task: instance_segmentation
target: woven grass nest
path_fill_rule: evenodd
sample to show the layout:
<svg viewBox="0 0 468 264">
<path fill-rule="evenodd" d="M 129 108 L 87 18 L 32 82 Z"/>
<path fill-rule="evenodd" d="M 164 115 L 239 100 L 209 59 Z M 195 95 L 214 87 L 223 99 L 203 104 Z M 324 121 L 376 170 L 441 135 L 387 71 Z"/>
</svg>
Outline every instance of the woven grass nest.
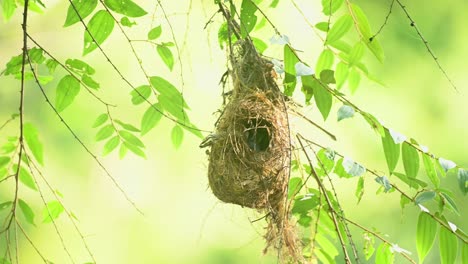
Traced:
<svg viewBox="0 0 468 264">
<path fill-rule="evenodd" d="M 231 68 L 230 73 L 233 83 L 233 91 L 217 123 L 209 155 L 208 175 L 210 188 L 215 196 L 222 201 L 260 210 L 265 213 L 268 224 L 266 236 L 267 248 L 273 246 L 282 252 L 287 251 L 287 256 L 292 256 L 295 261 L 302 258 L 298 240 L 293 225 L 289 224 L 289 213 L 286 205 L 287 201 L 287 191 L 289 178 L 291 149 L 287 109 L 283 95 L 275 81 L 273 68 L 273 64 L 259 55 L 249 40 L 242 40 L 235 45 L 235 54 L 231 56 Z"/>
</svg>

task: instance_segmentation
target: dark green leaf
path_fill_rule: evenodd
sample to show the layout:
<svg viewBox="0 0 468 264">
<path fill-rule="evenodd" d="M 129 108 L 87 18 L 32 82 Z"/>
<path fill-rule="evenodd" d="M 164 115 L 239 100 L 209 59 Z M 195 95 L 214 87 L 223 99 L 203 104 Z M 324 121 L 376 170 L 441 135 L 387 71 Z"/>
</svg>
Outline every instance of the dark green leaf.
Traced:
<svg viewBox="0 0 468 264">
<path fill-rule="evenodd" d="M 352 17 L 348 14 L 344 14 L 346 15 L 341 16 L 332 26 L 328 32 L 326 42 L 327 44 L 332 43 L 338 40 L 344 36 L 350 29 L 352 26 L 353 22 Z"/>
<path fill-rule="evenodd" d="M 334 55 L 332 51 L 328 49 L 324 49 L 326 50 L 323 50 L 318 59 L 315 70 L 316 75 L 319 76 L 323 69 L 331 69 L 332 66 L 334 61 Z"/>
<path fill-rule="evenodd" d="M 402 158 L 405 171 L 406 175 L 409 177 L 416 178 L 419 168 L 419 158 L 418 151 L 408 143 L 404 142 L 402 146 Z"/>
<path fill-rule="evenodd" d="M 14 56 L 7 62 L 6 66 L 5 75 L 14 75 L 18 73 L 20 73 L 22 65 L 23 58 L 21 53 L 20 55 Z"/>
<path fill-rule="evenodd" d="M 393 172 L 398 162 L 400 153 L 400 145 L 395 143 L 388 129 L 385 129 L 385 137 L 382 137 L 382 144 L 390 175 Z"/>
<path fill-rule="evenodd" d="M 311 210 L 315 208 L 319 204 L 319 200 L 316 195 L 312 194 L 309 194 L 305 195 L 297 196 L 295 200 L 294 205 L 291 212 L 294 214 L 306 214 Z"/>
<path fill-rule="evenodd" d="M 15 11 L 17 6 L 16 5 L 15 0 L 3 0 L 1 3 L 3 17 L 5 22 L 9 21 L 13 15 Z"/>
<path fill-rule="evenodd" d="M 73 72 L 77 73 L 81 75 L 82 74 L 92 75 L 95 73 L 95 69 L 85 62 L 81 60 L 77 59 L 67 59 L 65 63 L 66 67 L 73 71 Z"/>
<path fill-rule="evenodd" d="M 105 113 L 100 115 L 96 118 L 95 122 L 94 122 L 92 127 L 95 128 L 99 127 L 100 126 L 105 123 L 108 119 L 109 118 L 107 113 Z"/>
<path fill-rule="evenodd" d="M 123 130 L 121 130 L 120 132 L 119 130 L 119 135 L 126 141 L 124 142 L 138 147 L 144 148 L 145 147 L 143 142 L 141 140 L 131 133 L 127 131 Z"/>
<path fill-rule="evenodd" d="M 322 83 L 329 84 L 335 84 L 336 82 L 336 81 L 334 77 L 334 72 L 333 70 L 325 69 L 320 72 L 320 81 L 321 79 Z"/>
<path fill-rule="evenodd" d="M 63 211 L 64 211 L 64 207 L 62 205 L 59 201 L 52 201 L 47 203 L 45 208 L 43 210 L 43 223 L 49 223 L 58 218 Z"/>
<path fill-rule="evenodd" d="M 132 21 L 127 17 L 122 17 L 120 21 L 121 24 L 126 27 L 131 27 L 135 25 L 136 25 L 138 24 L 134 21 Z"/>
<path fill-rule="evenodd" d="M 89 32 L 85 30 L 84 39 L 84 43 L 83 56 L 91 52 L 96 49 L 98 45 L 100 45 L 108 38 L 112 31 L 115 23 L 113 18 L 106 10 L 101 10 L 96 13 L 92 17 L 87 26 Z"/>
<path fill-rule="evenodd" d="M 97 133 L 95 137 L 95 139 L 96 141 L 100 141 L 108 138 L 112 136 L 113 135 L 115 131 L 114 127 L 110 124 L 101 128 Z"/>
<path fill-rule="evenodd" d="M 332 98 L 333 100 L 331 93 L 323 86 L 327 86 L 326 85 L 316 80 L 314 80 L 313 85 L 314 96 L 316 104 L 324 119 L 325 120 L 326 120 L 330 112 L 332 105 Z"/>
<path fill-rule="evenodd" d="M 162 28 L 160 24 L 159 26 L 152 28 L 148 33 L 148 39 L 150 40 L 154 40 L 160 37 L 162 33 Z"/>
<path fill-rule="evenodd" d="M 18 200 L 18 204 L 27 222 L 34 226 L 35 226 L 34 219 L 35 215 L 32 209 L 31 208 L 24 200 L 20 199 Z"/>
<path fill-rule="evenodd" d="M 39 164 L 43 165 L 43 146 L 39 139 L 37 130 L 31 123 L 27 123 L 23 125 L 24 137 L 27 144 L 33 155 L 38 162 Z"/>
<path fill-rule="evenodd" d="M 59 65 L 57 61 L 53 59 L 49 59 L 46 61 L 46 65 L 48 69 L 51 74 L 55 72 L 56 67 Z"/>
<path fill-rule="evenodd" d="M 110 9 L 115 12 L 130 17 L 139 17 L 143 16 L 147 14 L 147 12 L 131 0 L 104 0 L 105 5 Z"/>
<path fill-rule="evenodd" d="M 76 23 L 80 21 L 80 16 L 82 20 L 92 13 L 97 6 L 97 0 L 72 0 L 73 5 L 71 4 L 69 5 L 67 13 L 67 16 L 64 24 L 63 27 L 67 27 Z M 76 11 L 78 11 L 79 16 L 78 16 Z"/>
<path fill-rule="evenodd" d="M 80 90 L 80 85 L 79 81 L 74 78 L 74 77 L 70 75 L 65 75 L 59 82 L 57 86 L 56 92 L 55 105 L 57 111 L 60 112 L 67 108 L 70 104 L 71 105 L 75 98 L 78 94 Z"/>
<path fill-rule="evenodd" d="M 432 200 L 435 198 L 436 194 L 434 191 L 427 191 L 420 193 L 415 199 L 415 203 L 418 204 L 424 203 L 424 202 Z"/>
<path fill-rule="evenodd" d="M 390 249 L 390 245 L 386 243 L 382 243 L 377 249 L 375 259 L 375 263 L 382 264 L 390 264 L 394 262 L 394 255 L 391 251 Z"/>
<path fill-rule="evenodd" d="M 148 108 L 144 114 L 142 119 L 141 122 L 141 135 L 145 135 L 148 132 L 158 124 L 162 117 L 162 113 L 161 112 L 162 110 L 160 105 L 158 104 L 154 104 Z M 155 109 L 160 109 L 160 111 L 159 111 Z"/>
<path fill-rule="evenodd" d="M 130 124 L 122 122 L 122 121 L 116 119 L 116 120 L 113 121 L 118 124 L 123 128 L 126 130 L 134 132 L 140 132 L 140 130 L 134 126 Z"/>
<path fill-rule="evenodd" d="M 468 193 L 468 170 L 460 168 L 458 169 L 458 173 L 457 175 L 459 187 L 462 193 L 465 195 Z"/>
<path fill-rule="evenodd" d="M 131 91 L 132 101 L 133 104 L 136 105 L 140 104 L 146 101 L 150 97 L 151 93 L 151 87 L 148 85 L 144 85 L 140 86 Z"/>
<path fill-rule="evenodd" d="M 455 201 L 454 200 L 451 193 L 446 191 L 441 190 L 441 192 L 439 193 L 441 197 L 444 201 L 445 204 L 449 206 L 449 208 L 453 210 L 456 214 L 460 215 L 460 213 Z"/>
<path fill-rule="evenodd" d="M 19 173 L 19 180 L 26 186 L 32 189 L 33 190 L 37 191 L 37 188 L 34 180 L 32 176 L 29 171 L 22 167 L 21 166 Z M 15 171 L 17 166 L 15 164 Z"/>
<path fill-rule="evenodd" d="M 357 203 L 359 203 L 363 196 L 364 192 L 364 177 L 359 177 L 359 180 L 356 188 L 355 195 L 357 198 Z"/>
<path fill-rule="evenodd" d="M 114 136 L 114 137 L 107 141 L 104 147 L 102 155 L 104 156 L 110 153 L 115 149 L 116 149 L 119 144 L 120 144 L 120 140 L 119 136 Z"/>
<path fill-rule="evenodd" d="M 437 223 L 425 212 L 421 212 L 418 219 L 416 241 L 417 250 L 419 258 L 419 262 L 422 263 L 433 245 L 436 235 L 438 227 Z"/>
<path fill-rule="evenodd" d="M 141 157 L 146 159 L 146 156 L 144 152 L 138 147 L 134 145 L 130 144 L 129 144 L 126 142 L 124 142 L 123 145 L 125 145 L 126 148 L 135 154 Z"/>
<path fill-rule="evenodd" d="M 243 0 L 241 5 L 240 14 L 240 20 L 241 34 L 242 38 L 246 38 L 250 32 L 254 29 L 257 19 L 257 15 L 256 17 L 255 13 L 257 9 L 256 5 L 251 1 L 253 0 Z"/>
<path fill-rule="evenodd" d="M 418 189 L 420 185 L 423 188 L 427 186 L 427 183 L 412 177 L 408 177 L 407 175 L 401 173 L 395 172 L 393 172 L 393 175 L 397 176 L 398 178 L 404 182 L 409 186 L 412 188 Z"/>
<path fill-rule="evenodd" d="M 427 154 L 422 154 L 422 158 L 426 173 L 428 177 L 434 185 L 435 187 L 439 187 L 440 183 L 440 180 L 435 169 L 434 160 Z"/>
<path fill-rule="evenodd" d="M 439 237 L 439 248 L 441 264 L 450 264 L 455 263 L 456 257 L 457 259 L 458 244 L 458 240 L 456 236 L 450 231 L 445 228 L 440 228 Z"/>
<path fill-rule="evenodd" d="M 354 108 L 348 105 L 342 105 L 338 111 L 337 116 L 337 121 L 340 121 L 344 119 L 353 117 L 355 112 Z"/>
<path fill-rule="evenodd" d="M 313 86 L 315 85 L 314 82 L 316 82 L 314 76 L 309 75 L 307 76 L 301 76 L 302 86 L 302 87 L 301 91 L 304 93 L 306 102 L 308 104 L 310 101 L 313 95 Z"/>
<path fill-rule="evenodd" d="M 345 0 L 322 0 L 321 2 L 323 7 L 322 12 L 324 15 L 328 16 L 335 13 L 342 5 L 344 1 Z"/>
<path fill-rule="evenodd" d="M 189 108 L 182 95 L 177 89 L 176 87 L 169 82 L 163 78 L 158 76 L 154 76 L 150 78 L 151 85 L 160 93 L 170 100 L 175 104 L 184 106 L 184 108 L 189 109 Z"/>
<path fill-rule="evenodd" d="M 285 77 L 283 82 L 284 86 L 284 94 L 291 97 L 295 89 L 296 83 L 296 74 L 295 65 L 300 61 L 298 57 L 297 57 L 295 53 L 289 45 L 284 45 L 284 63 Z"/>
<path fill-rule="evenodd" d="M 174 57 L 171 50 L 166 46 L 164 45 L 157 45 L 157 51 L 159 55 L 168 68 L 172 71 L 173 70 L 174 62 Z"/>
<path fill-rule="evenodd" d="M 184 133 L 182 129 L 179 125 L 177 125 L 173 127 L 171 134 L 171 138 L 173 146 L 177 149 L 179 148 L 183 140 L 184 134 Z"/>
<path fill-rule="evenodd" d="M 93 79 L 89 76 L 87 74 L 83 74 L 82 78 L 82 82 L 88 87 L 96 90 L 100 88 L 100 84 Z"/>
</svg>

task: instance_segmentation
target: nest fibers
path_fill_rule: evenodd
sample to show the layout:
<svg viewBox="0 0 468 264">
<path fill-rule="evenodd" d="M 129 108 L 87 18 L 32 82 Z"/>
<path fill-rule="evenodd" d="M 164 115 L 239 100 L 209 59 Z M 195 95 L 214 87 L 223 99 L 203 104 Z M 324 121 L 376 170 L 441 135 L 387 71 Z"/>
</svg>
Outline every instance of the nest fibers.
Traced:
<svg viewBox="0 0 468 264">
<path fill-rule="evenodd" d="M 283 96 L 276 83 L 274 77 L 273 65 L 267 60 L 260 57 L 249 40 L 244 40 L 235 45 L 236 54 L 231 57 L 232 69 L 230 73 L 233 80 L 234 88 L 227 104 L 217 123 L 216 131 L 212 138 L 208 173 L 210 186 L 215 196 L 222 201 L 261 210 L 267 214 L 268 227 L 266 236 L 267 246 L 275 246 L 280 252 L 284 251 L 295 260 L 301 260 L 302 256 L 295 230 L 288 220 L 289 214 L 286 204 L 287 200 L 287 188 L 289 179 L 291 147 L 287 111 Z"/>
</svg>

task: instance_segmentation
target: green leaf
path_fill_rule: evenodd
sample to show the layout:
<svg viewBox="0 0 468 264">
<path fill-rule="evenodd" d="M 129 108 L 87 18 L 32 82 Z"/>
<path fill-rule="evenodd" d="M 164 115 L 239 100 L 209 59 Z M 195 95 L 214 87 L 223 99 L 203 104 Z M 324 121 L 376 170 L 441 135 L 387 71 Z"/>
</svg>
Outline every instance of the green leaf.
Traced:
<svg viewBox="0 0 468 264">
<path fill-rule="evenodd" d="M 101 128 L 97 133 L 95 137 L 95 141 L 100 141 L 108 138 L 112 136 L 113 135 L 115 131 L 114 127 L 110 124 Z"/>
<path fill-rule="evenodd" d="M 83 74 L 82 78 L 82 82 L 88 87 L 92 89 L 96 90 L 100 88 L 100 84 L 97 82 L 92 78 L 86 74 Z"/>
<path fill-rule="evenodd" d="M 357 69 L 353 67 L 351 68 L 350 68 L 348 76 L 348 85 L 351 92 L 352 93 L 354 93 L 357 89 L 359 85 L 361 78 L 359 71 L 355 70 Z"/>
<path fill-rule="evenodd" d="M 183 140 L 184 134 L 183 129 L 178 125 L 177 125 L 173 127 L 171 134 L 171 138 L 173 146 L 177 149 L 179 148 Z"/>
<path fill-rule="evenodd" d="M 2 258 L 0 258 L 0 264 L 11 264 L 11 263 L 8 259 Z"/>
<path fill-rule="evenodd" d="M 316 82 L 315 77 L 310 75 L 306 76 L 301 76 L 302 88 L 301 90 L 305 96 L 305 100 L 307 104 L 309 104 L 311 99 L 313 96 L 313 86 L 315 85 L 314 82 Z"/>
<path fill-rule="evenodd" d="M 107 113 L 102 113 L 104 114 L 99 115 L 96 119 L 92 126 L 92 128 L 96 128 L 100 126 L 105 123 L 108 119 L 109 118 Z"/>
<path fill-rule="evenodd" d="M 43 210 L 43 223 L 49 223 L 58 218 L 64 210 L 64 208 L 60 202 L 58 201 L 52 201 L 47 203 L 45 208 Z"/>
<path fill-rule="evenodd" d="M 468 243 L 461 243 L 461 248 L 462 246 L 461 253 L 462 251 L 461 256 L 461 263 L 466 263 L 464 264 L 468 263 Z"/>
<path fill-rule="evenodd" d="M 426 173 L 431 182 L 433 183 L 435 187 L 439 187 L 440 183 L 440 180 L 437 174 L 435 167 L 434 161 L 430 156 L 426 154 L 422 154 L 422 158 Z"/>
<path fill-rule="evenodd" d="M 288 199 L 290 199 L 296 194 L 299 192 L 302 185 L 302 179 L 298 177 L 294 177 L 289 180 L 288 191 Z"/>
<path fill-rule="evenodd" d="M 126 27 L 131 27 L 133 26 L 138 24 L 134 21 L 129 21 L 131 20 L 127 17 L 122 17 L 120 21 L 121 24 Z"/>
<path fill-rule="evenodd" d="M 157 125 L 163 116 L 161 112 L 155 109 L 161 109 L 161 106 L 158 104 L 154 104 L 148 108 L 144 114 L 142 119 L 141 122 L 141 135 L 145 135 L 147 133 Z"/>
<path fill-rule="evenodd" d="M 436 193 L 433 191 L 427 191 L 420 193 L 415 199 L 415 203 L 418 204 L 424 203 L 424 202 L 432 200 L 436 197 Z"/>
<path fill-rule="evenodd" d="M 3 17 L 5 22 L 9 21 L 13 15 L 15 11 L 17 6 L 16 5 L 15 0 L 3 0 L 1 3 Z"/>
<path fill-rule="evenodd" d="M 44 164 L 43 155 L 43 146 L 39 139 L 37 130 L 31 123 L 27 123 L 23 125 L 23 127 L 24 137 L 27 144 L 33 155 L 38 162 L 38 163 L 42 165 Z"/>
<path fill-rule="evenodd" d="M 95 69 L 92 67 L 87 63 L 81 60 L 77 59 L 67 59 L 65 63 L 65 66 L 74 72 L 81 75 L 83 74 L 92 75 L 95 73 Z"/>
<path fill-rule="evenodd" d="M 349 69 L 348 65 L 343 62 L 339 62 L 336 67 L 335 72 L 335 76 L 337 88 L 340 89 L 347 79 L 349 73 Z"/>
<path fill-rule="evenodd" d="M 67 16 L 64 24 L 63 27 L 67 27 L 72 25 L 80 21 L 80 16 L 82 20 L 83 19 L 84 19 L 94 11 L 97 6 L 97 0 L 72 0 L 73 5 L 71 4 L 69 5 L 67 13 Z M 77 13 L 76 11 L 78 11 L 78 15 Z"/>
<path fill-rule="evenodd" d="M 335 84 L 336 82 L 335 78 L 334 77 L 334 72 L 333 70 L 325 69 L 320 72 L 320 79 L 323 83 L 328 84 Z"/>
<path fill-rule="evenodd" d="M 162 109 L 166 112 L 170 114 L 176 119 L 180 122 L 181 122 L 185 123 L 188 119 L 187 115 L 185 111 L 182 107 L 180 101 L 171 100 L 170 98 L 163 94 L 162 94 L 158 96 L 158 101 Z"/>
<path fill-rule="evenodd" d="M 458 240 L 456 236 L 450 231 L 445 228 L 440 228 L 439 237 L 439 247 L 441 264 L 450 264 L 455 263 L 456 257 L 457 259 L 458 244 Z"/>
<path fill-rule="evenodd" d="M 128 148 L 124 145 L 126 144 L 122 144 L 120 145 L 119 154 L 119 158 L 122 159 L 124 158 L 128 151 Z"/>
<path fill-rule="evenodd" d="M 407 175 L 401 173 L 395 172 L 393 172 L 393 175 L 397 176 L 398 178 L 412 188 L 418 189 L 420 185 L 422 188 L 423 186 L 423 188 L 427 186 L 427 183 L 412 177 L 408 177 Z"/>
<path fill-rule="evenodd" d="M 292 214 L 300 214 L 304 215 L 309 213 L 309 211 L 310 211 L 319 205 L 319 201 L 318 197 L 314 194 L 308 193 L 310 194 L 296 196 L 293 207 L 291 211 Z"/>
<path fill-rule="evenodd" d="M 402 146 L 402 158 L 405 171 L 405 172 L 407 176 L 412 178 L 416 178 L 419 168 L 419 157 L 418 152 L 416 149 L 406 142 L 404 142 Z"/>
<path fill-rule="evenodd" d="M 363 56 L 365 52 L 365 46 L 360 40 L 353 48 L 350 53 L 349 56 L 349 65 L 351 66 L 360 62 L 360 61 Z"/>
<path fill-rule="evenodd" d="M 104 156 L 110 153 L 115 149 L 117 148 L 120 143 L 120 138 L 119 136 L 115 136 L 108 140 L 104 146 L 102 155 Z"/>
<path fill-rule="evenodd" d="M 419 262 L 422 263 L 433 245 L 436 235 L 438 227 L 437 223 L 425 212 L 421 212 L 418 219 L 416 241 L 417 250 L 419 258 Z"/>
<path fill-rule="evenodd" d="M 6 202 L 0 203 L 0 211 L 4 210 L 10 207 L 12 206 L 10 205 L 14 204 L 10 201 Z"/>
<path fill-rule="evenodd" d="M 332 66 L 334 61 L 334 56 L 333 52 L 329 49 L 324 49 L 326 50 L 323 50 L 319 57 L 315 68 L 315 72 L 318 77 L 323 69 L 331 69 Z"/>
<path fill-rule="evenodd" d="M 65 75 L 59 82 L 57 86 L 56 92 L 55 105 L 57 111 L 60 112 L 64 110 L 69 106 L 71 105 L 75 98 L 78 94 L 80 90 L 80 85 L 79 81 L 74 78 L 74 77 L 70 75 Z"/>
<path fill-rule="evenodd" d="M 340 121 L 344 119 L 350 118 L 354 116 L 355 112 L 354 108 L 348 105 L 342 105 L 339 109 L 337 115 L 337 121 Z"/>
<path fill-rule="evenodd" d="M 147 14 L 147 12 L 131 0 L 104 0 L 105 5 L 110 9 L 115 12 L 130 17 L 139 17 L 143 16 Z"/>
<path fill-rule="evenodd" d="M 468 170 L 460 168 L 459 167 L 457 175 L 459 187 L 462 193 L 465 195 L 468 193 Z"/>
<path fill-rule="evenodd" d="M 388 129 L 385 129 L 385 135 L 382 139 L 382 143 L 385 156 L 390 175 L 393 172 L 398 162 L 400 153 L 400 148 L 399 144 L 395 144 L 394 140 L 390 134 Z"/>
<path fill-rule="evenodd" d="M 321 2 L 323 7 L 322 12 L 324 15 L 328 16 L 335 13 L 342 5 L 344 1 L 345 0 L 322 0 Z"/>
<path fill-rule="evenodd" d="M 357 198 L 357 203 L 359 203 L 363 196 L 364 192 L 364 177 L 359 177 L 358 183 L 356 188 L 355 195 Z"/>
<path fill-rule="evenodd" d="M 29 171 L 22 167 L 21 166 L 19 173 L 19 180 L 26 186 L 32 189 L 33 190 L 37 191 L 37 188 L 34 180 L 32 176 Z M 18 165 L 15 165 L 15 171 Z"/>
<path fill-rule="evenodd" d="M 257 51 L 261 54 L 268 48 L 268 46 L 265 42 L 258 38 L 252 37 L 252 41 Z"/>
<path fill-rule="evenodd" d="M 166 46 L 164 45 L 157 45 L 157 51 L 159 55 L 168 68 L 172 71 L 173 70 L 174 62 L 174 57 L 171 50 Z"/>
<path fill-rule="evenodd" d="M 443 198 L 444 204 L 448 205 L 450 209 L 452 209 L 456 214 L 460 215 L 460 212 L 456 204 L 456 203 L 453 198 L 451 193 L 447 191 L 442 190 L 441 189 L 439 194 L 440 196 L 442 200 Z"/>
<path fill-rule="evenodd" d="M 383 63 L 385 59 L 385 57 L 383 49 L 380 43 L 377 39 L 373 39 L 372 41 L 368 41 L 366 42 L 367 46 L 378 60 L 379 60 L 379 62 Z"/>
<path fill-rule="evenodd" d="M 125 145 L 126 148 L 135 154 L 141 157 L 146 159 L 146 155 L 145 154 L 140 148 L 134 145 L 130 144 L 126 142 L 124 142 L 123 145 Z"/>
<path fill-rule="evenodd" d="M 353 22 L 352 17 L 348 14 L 346 14 L 342 16 L 332 25 L 327 35 L 326 44 L 329 44 L 334 42 L 340 39 L 349 31 L 352 26 Z"/>
<path fill-rule="evenodd" d="M 315 236 L 315 240 L 323 251 L 327 253 L 333 260 L 339 253 L 334 244 L 335 243 L 333 243 L 323 235 L 319 233 L 318 232 Z"/>
<path fill-rule="evenodd" d="M 140 132 L 140 130 L 134 126 L 130 124 L 122 122 L 122 121 L 115 119 L 114 122 L 118 124 L 123 128 L 126 130 L 134 132 Z"/>
<path fill-rule="evenodd" d="M 34 219 L 35 215 L 32 209 L 31 208 L 24 200 L 20 199 L 18 200 L 18 204 L 27 222 L 34 226 L 35 226 Z"/>
<path fill-rule="evenodd" d="M 150 77 L 150 82 L 153 87 L 161 94 L 168 98 L 176 104 L 179 105 L 183 105 L 185 109 L 189 109 L 189 108 L 184 99 L 182 95 L 177 89 L 176 87 L 169 82 L 163 78 L 156 76 L 152 76 L 154 77 Z"/>
<path fill-rule="evenodd" d="M 148 33 L 148 39 L 150 40 L 154 40 L 160 37 L 162 33 L 162 28 L 160 24 L 159 26 L 152 28 Z"/>
<path fill-rule="evenodd" d="M 50 74 L 53 74 L 54 73 L 57 66 L 59 65 L 57 61 L 53 59 L 49 59 L 46 61 L 46 65 L 48 69 Z"/>
<path fill-rule="evenodd" d="M 41 48 L 33 47 L 28 51 L 30 59 L 33 63 L 42 64 L 46 59 L 43 54 L 44 53 L 42 49 Z"/>
<path fill-rule="evenodd" d="M 374 243 L 375 243 L 373 234 L 368 233 L 364 233 L 364 242 L 365 240 L 364 249 L 364 253 L 366 260 L 369 260 L 372 256 L 375 251 Z"/>
<path fill-rule="evenodd" d="M 375 263 L 382 264 L 390 264 L 394 262 L 394 255 L 391 251 L 390 249 L 390 245 L 386 243 L 381 243 L 379 247 L 377 249 L 375 259 Z"/>
<path fill-rule="evenodd" d="M 119 130 L 119 135 L 126 141 L 124 142 L 138 147 L 144 148 L 145 147 L 143 142 L 141 140 L 131 133 L 127 131 L 123 130 L 121 130 L 120 132 Z"/>
<path fill-rule="evenodd" d="M 257 21 L 257 17 L 254 13 L 258 10 L 257 9 L 256 5 L 251 1 L 253 0 L 243 0 L 241 5 L 240 14 L 240 22 L 241 34 L 242 38 L 246 38 L 251 31 L 253 30 Z"/>
<path fill-rule="evenodd" d="M 328 22 L 320 22 L 316 24 L 315 27 L 319 30 L 324 31 L 322 32 L 327 32 L 329 30 L 328 26 L 329 26 Z"/>
<path fill-rule="evenodd" d="M 4 167 L 8 164 L 9 164 L 10 160 L 11 160 L 10 157 L 4 156 L 0 156 L 0 169 Z"/>
<path fill-rule="evenodd" d="M 144 85 L 140 86 L 131 91 L 132 101 L 133 104 L 136 105 L 140 104 L 146 101 L 147 101 L 151 94 L 151 87 L 148 85 Z"/>
<path fill-rule="evenodd" d="M 323 84 L 316 80 L 314 80 L 313 85 L 314 97 L 316 104 L 324 119 L 325 120 L 326 120 L 330 112 L 332 105 L 332 99 L 333 99 L 331 94 L 327 89 L 323 87 L 326 84 Z"/>
<path fill-rule="evenodd" d="M 284 86 L 284 94 L 291 97 L 295 89 L 296 83 L 296 72 L 295 67 L 296 63 L 300 62 L 299 58 L 297 57 L 295 53 L 289 45 L 284 45 L 284 63 L 285 77 L 283 82 Z"/>
<path fill-rule="evenodd" d="M 114 27 L 115 22 L 111 15 L 106 10 L 101 10 L 96 13 L 92 17 L 87 26 L 89 32 L 85 30 L 84 39 L 84 43 L 83 56 L 88 54 L 94 50 L 100 45 L 108 38 L 112 31 Z"/>
</svg>

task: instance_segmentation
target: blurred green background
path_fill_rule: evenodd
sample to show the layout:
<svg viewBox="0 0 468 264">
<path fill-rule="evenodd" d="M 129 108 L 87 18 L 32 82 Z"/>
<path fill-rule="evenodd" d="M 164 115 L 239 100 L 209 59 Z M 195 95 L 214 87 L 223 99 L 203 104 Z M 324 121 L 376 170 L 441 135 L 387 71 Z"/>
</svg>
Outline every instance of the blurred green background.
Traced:
<svg viewBox="0 0 468 264">
<path fill-rule="evenodd" d="M 45 166 L 41 169 L 51 184 L 63 194 L 66 206 L 76 214 L 85 237 L 99 263 L 276 263 L 275 254 L 262 255 L 265 222 L 250 223 L 260 217 L 261 213 L 220 202 L 212 195 L 207 182 L 207 161 L 205 150 L 197 148 L 201 140 L 187 133 L 180 149 L 174 150 L 170 140 L 171 122 L 164 120 L 151 132 L 144 137 L 148 159 L 144 160 L 130 154 L 121 161 L 116 153 L 100 159 L 145 214 L 141 217 L 129 204 L 93 160 L 80 146 L 47 105 L 35 84 L 28 82 L 25 111 L 27 121 L 33 122 L 40 129 L 40 137 L 45 146 Z M 368 51 L 365 57 L 366 66 L 387 86 L 364 80 L 356 94 L 348 96 L 355 104 L 376 116 L 388 126 L 428 146 L 433 153 L 467 167 L 468 131 L 467 77 L 468 35 L 466 31 L 468 2 L 461 0 L 447 2 L 431 0 L 422 2 L 404 2 L 449 75 L 458 87 L 460 94 L 454 91 L 437 67 L 401 10 L 395 5 L 387 25 L 378 37 L 384 48 L 386 59 L 384 64 L 378 63 Z M 191 108 L 190 118 L 201 129 L 212 130 L 222 101 L 219 81 L 226 68 L 226 52 L 220 49 L 217 40 L 217 31 L 223 19 L 219 13 L 204 30 L 205 25 L 217 10 L 212 0 L 194 1 L 163 1 L 181 50 L 182 68 L 178 63 L 172 73 L 163 65 L 154 48 L 146 43 L 133 43 L 150 75 L 159 75 L 171 80 L 178 88 L 182 87 L 181 72 L 184 80 L 183 93 Z M 407 206 L 402 213 L 397 193 L 375 195 L 377 188 L 372 176 L 366 175 L 366 193 L 358 207 L 354 195 L 357 179 L 337 180 L 339 197 L 349 218 L 385 234 L 389 240 L 412 252 L 413 258 L 417 259 L 415 245 L 416 221 L 419 210 L 416 206 Z M 387 169 L 379 138 L 360 117 L 336 123 L 337 102 L 327 122 L 323 120 L 314 105 L 306 109 L 307 115 L 339 137 L 335 143 L 314 128 L 292 119 L 292 128 L 348 156 L 368 167 L 384 173 Z M 68 6 L 66 1 L 46 1 L 47 9 L 44 14 L 30 14 L 29 33 L 59 59 L 81 58 L 83 43 L 83 27 L 78 24 L 69 28 L 62 28 Z M 323 45 L 289 0 L 281 0 L 277 9 L 267 9 L 268 0 L 262 5 L 270 18 L 282 33 L 288 35 L 293 45 L 310 65 L 314 65 Z M 133 106 L 130 101 L 130 89 L 117 75 L 97 50 L 83 59 L 97 69 L 96 79 L 102 84 L 99 96 L 119 106 L 112 110 L 115 117 L 138 126 L 146 106 Z M 98 155 L 103 146 L 92 141 L 97 130 L 91 128 L 93 120 L 106 109 L 82 89 L 77 101 L 62 114 L 82 140 Z M 122 34 L 116 29 L 103 46 L 122 73 L 136 86 L 144 84 L 145 79 Z M 31 238 L 45 256 L 56 263 L 69 263 L 53 225 L 43 224 L 37 219 L 37 227 L 23 224 Z M 18 10 L 13 20 L 0 24 L 0 66 L 21 52 L 22 37 L 20 26 L 21 16 Z M 144 39 L 151 26 L 161 24 L 163 28 L 162 41 L 172 41 L 167 23 L 158 8 L 152 24 L 153 1 L 136 1 L 151 14 L 137 20 L 138 26 L 127 30 L 132 39 Z M 0 77 L 0 122 L 17 111 L 19 82 L 10 77 Z M 77 263 L 89 261 L 81 241 L 64 214 L 57 222 L 66 244 Z M 374 32 L 382 24 L 391 1 L 356 1 L 368 15 Z M 448 219 L 463 229 L 468 230 L 466 198 L 460 195 L 455 178 L 444 178 L 441 186 L 454 190 L 462 215 L 449 214 Z M 320 1 L 296 0 L 312 25 L 327 20 L 322 14 Z M 19 245 L 22 263 L 40 263 L 40 259 L 26 240 L 21 239 Z M 19 195 L 36 209 L 37 218 L 41 216 L 42 203 L 38 194 L 22 188 Z M 0 188 L 0 202 L 11 198 L 12 185 L 1 183 Z M 17 124 L 12 124 L 0 132 L 0 145 L 8 135 L 17 135 Z M 275 32 L 267 26 L 253 34 L 266 42 Z M 53 101 L 55 87 L 64 71 L 59 69 L 55 81 L 44 87 Z M 270 46 L 265 53 L 269 56 L 281 58 L 281 47 Z M 428 257 L 426 263 L 438 263 L 437 248 Z M 361 249 L 363 240 L 355 229 L 356 239 Z M 45 190 L 45 199 L 53 199 L 51 194 Z M 354 32 L 349 34 L 350 39 L 356 38 Z M 5 248 L 3 237 L 0 247 Z M 397 256 L 397 264 L 403 260 Z M 344 261 L 337 257 L 338 264 Z"/>
</svg>

